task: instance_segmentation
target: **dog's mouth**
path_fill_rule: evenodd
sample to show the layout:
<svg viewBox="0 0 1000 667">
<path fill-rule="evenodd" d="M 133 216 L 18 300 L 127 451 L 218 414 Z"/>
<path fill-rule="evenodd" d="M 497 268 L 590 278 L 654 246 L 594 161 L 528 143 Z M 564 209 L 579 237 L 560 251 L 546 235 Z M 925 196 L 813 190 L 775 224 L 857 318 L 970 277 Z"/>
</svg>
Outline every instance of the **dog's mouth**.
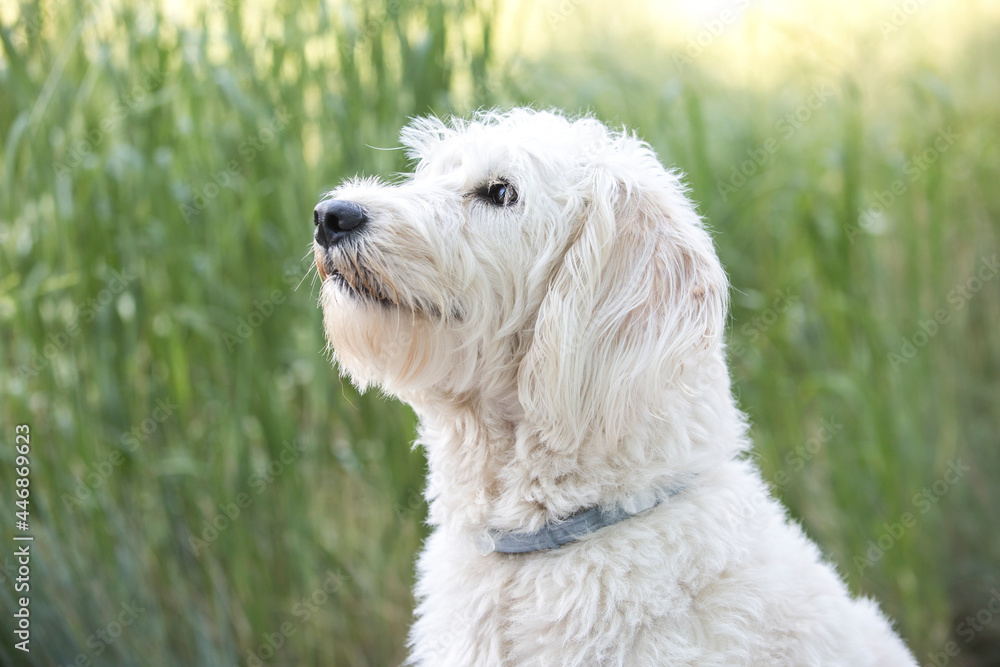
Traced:
<svg viewBox="0 0 1000 667">
<path fill-rule="evenodd" d="M 410 310 L 433 319 L 442 319 L 442 313 L 448 313 L 452 319 L 459 322 L 464 319 L 462 309 L 457 305 L 445 308 L 418 297 L 403 298 L 388 280 L 345 254 L 338 252 L 336 264 L 331 256 L 331 251 L 317 246 L 314 250 L 315 261 L 319 275 L 324 282 L 329 281 L 342 291 L 358 301 L 375 304 L 389 308 Z"/>
<path fill-rule="evenodd" d="M 328 251 L 317 247 L 315 251 L 315 257 L 318 273 L 324 282 L 329 280 L 339 289 L 356 299 L 391 307 L 396 307 L 400 303 L 397 294 L 377 274 L 346 257 L 342 257 L 343 265 L 339 267 L 333 263 Z"/>
</svg>

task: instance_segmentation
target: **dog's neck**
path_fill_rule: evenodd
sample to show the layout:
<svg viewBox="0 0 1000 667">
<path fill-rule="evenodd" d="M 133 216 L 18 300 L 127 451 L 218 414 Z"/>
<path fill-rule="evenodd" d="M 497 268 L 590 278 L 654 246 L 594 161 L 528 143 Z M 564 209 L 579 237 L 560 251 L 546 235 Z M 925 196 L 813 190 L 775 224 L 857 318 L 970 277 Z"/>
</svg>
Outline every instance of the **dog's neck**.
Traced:
<svg viewBox="0 0 1000 667">
<path fill-rule="evenodd" d="M 472 392 L 460 394 L 427 393 L 404 397 L 415 409 L 420 418 L 418 443 L 424 445 L 428 460 L 427 496 L 430 523 L 473 532 L 488 528 L 506 531 L 536 531 L 549 521 L 561 519 L 585 508 L 621 501 L 652 488 L 683 482 L 719 460 L 720 454 L 729 458 L 737 456 L 745 444 L 743 421 L 729 391 L 728 375 L 693 391 L 688 384 L 663 390 L 656 414 L 670 415 L 670 419 L 657 418 L 651 410 L 645 423 L 635 425 L 628 437 L 611 448 L 607 443 L 567 451 L 548 446 L 527 424 L 515 391 L 490 395 Z M 739 425 L 738 432 L 707 432 L 697 424 Z M 731 451 L 719 452 L 720 443 L 728 443 Z"/>
<path fill-rule="evenodd" d="M 433 392 L 407 398 L 419 416 L 418 443 L 424 446 L 428 461 L 428 476 L 425 494 L 429 504 L 429 521 L 435 525 L 481 526 L 489 523 L 501 497 L 506 494 L 503 470 L 514 462 L 519 407 L 513 402 L 497 398 L 489 402 L 480 394 L 448 394 Z"/>
</svg>

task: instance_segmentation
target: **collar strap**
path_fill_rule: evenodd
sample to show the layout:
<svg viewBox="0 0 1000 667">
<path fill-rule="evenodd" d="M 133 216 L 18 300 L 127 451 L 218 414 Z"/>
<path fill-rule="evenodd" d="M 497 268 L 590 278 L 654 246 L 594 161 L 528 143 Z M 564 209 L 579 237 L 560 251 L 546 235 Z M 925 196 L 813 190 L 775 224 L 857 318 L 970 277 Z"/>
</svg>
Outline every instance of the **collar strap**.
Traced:
<svg viewBox="0 0 1000 667">
<path fill-rule="evenodd" d="M 475 541 L 477 550 L 484 556 L 494 552 L 505 553 L 526 553 L 559 548 L 568 543 L 576 541 L 603 528 L 613 525 L 654 508 L 665 500 L 681 492 L 685 487 L 673 486 L 653 491 L 646 491 L 609 506 L 597 506 L 584 509 L 562 520 L 547 523 L 538 531 L 531 533 L 509 533 L 488 529 L 479 534 Z"/>
</svg>

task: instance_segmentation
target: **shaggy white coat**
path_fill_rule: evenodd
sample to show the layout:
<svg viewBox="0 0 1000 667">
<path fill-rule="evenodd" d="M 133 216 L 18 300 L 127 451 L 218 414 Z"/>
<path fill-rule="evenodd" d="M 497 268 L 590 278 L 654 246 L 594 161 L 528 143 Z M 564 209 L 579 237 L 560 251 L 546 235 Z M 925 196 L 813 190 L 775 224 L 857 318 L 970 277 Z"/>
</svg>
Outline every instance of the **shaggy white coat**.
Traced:
<svg viewBox="0 0 1000 667">
<path fill-rule="evenodd" d="M 746 420 L 734 401 L 723 353 L 728 283 L 710 239 L 677 174 L 664 169 L 649 146 L 630 134 L 610 131 L 595 119 L 518 109 L 505 113 L 483 113 L 468 121 L 419 119 L 401 133 L 417 164 L 414 173 L 393 184 L 356 178 L 330 194 L 362 205 L 370 220 L 353 238 L 329 250 L 316 245 L 325 329 L 339 367 L 361 389 L 374 384 L 414 406 L 430 467 L 426 494 L 433 531 L 419 558 L 416 619 L 410 637 L 410 664 L 430 667 L 735 665 L 881 667 L 917 664 L 873 601 L 852 599 L 837 573 L 774 498 L 749 459 Z M 648 512 L 556 550 L 517 555 L 477 553 L 473 539 L 485 528 L 525 532 L 598 504 L 608 504 L 674 483 L 685 489 Z M 516 190 L 516 203 L 497 207 L 484 192 L 503 182 Z"/>
</svg>

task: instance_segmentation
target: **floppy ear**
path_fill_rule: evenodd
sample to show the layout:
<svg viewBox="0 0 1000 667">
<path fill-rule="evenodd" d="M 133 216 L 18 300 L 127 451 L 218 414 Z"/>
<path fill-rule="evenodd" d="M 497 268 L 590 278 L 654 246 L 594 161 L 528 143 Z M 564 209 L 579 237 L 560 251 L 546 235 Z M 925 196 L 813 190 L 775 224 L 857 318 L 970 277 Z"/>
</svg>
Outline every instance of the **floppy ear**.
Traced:
<svg viewBox="0 0 1000 667">
<path fill-rule="evenodd" d="M 532 340 L 519 369 L 518 390 L 529 427 L 547 448 L 569 452 L 583 444 L 616 446 L 634 426 L 653 416 L 669 419 L 669 415 L 658 414 L 658 401 L 686 363 L 697 364 L 699 357 L 720 346 L 726 298 L 726 279 L 713 247 L 677 176 L 665 170 L 648 147 L 631 138 L 622 138 L 618 147 L 618 163 L 607 161 L 588 168 L 587 185 L 589 199 L 577 224 L 576 236 L 554 274 L 539 309 Z M 635 145 L 622 156 L 621 144 L 627 142 Z"/>
</svg>

